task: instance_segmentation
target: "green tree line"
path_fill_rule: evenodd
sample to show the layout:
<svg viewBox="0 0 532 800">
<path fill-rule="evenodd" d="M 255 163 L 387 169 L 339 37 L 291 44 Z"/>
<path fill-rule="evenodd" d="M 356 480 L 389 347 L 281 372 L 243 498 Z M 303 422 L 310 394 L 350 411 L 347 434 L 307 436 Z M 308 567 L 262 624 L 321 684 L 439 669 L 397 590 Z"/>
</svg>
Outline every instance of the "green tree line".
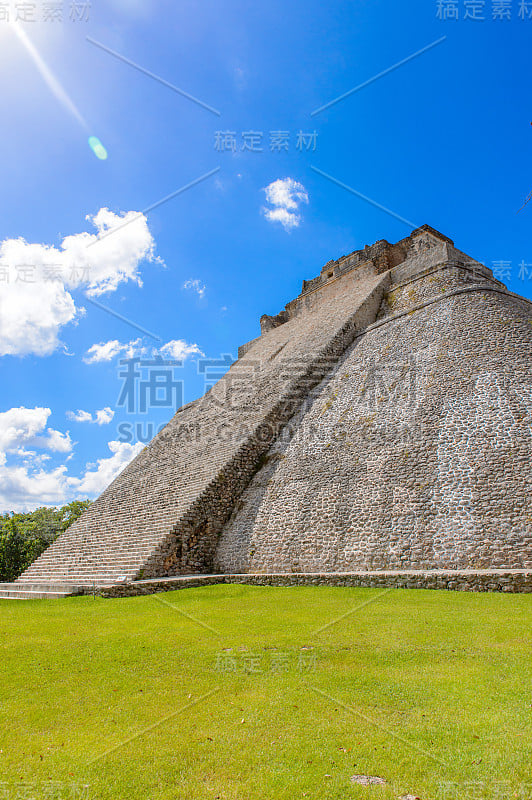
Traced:
<svg viewBox="0 0 532 800">
<path fill-rule="evenodd" d="M 60 508 L 54 507 L 50 508 L 42 507 L 31 512 L 21 513 L 10 512 L 0 515 L 0 582 L 10 582 L 14 580 L 90 506 L 90 500 L 76 500 Z"/>
</svg>

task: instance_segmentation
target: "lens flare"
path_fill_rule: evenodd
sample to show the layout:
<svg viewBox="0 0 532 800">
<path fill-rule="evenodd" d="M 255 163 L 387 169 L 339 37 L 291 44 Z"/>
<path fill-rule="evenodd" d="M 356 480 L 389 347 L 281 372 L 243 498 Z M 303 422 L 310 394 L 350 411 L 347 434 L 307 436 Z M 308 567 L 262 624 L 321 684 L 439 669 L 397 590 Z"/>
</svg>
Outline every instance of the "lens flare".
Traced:
<svg viewBox="0 0 532 800">
<path fill-rule="evenodd" d="M 23 45 L 34 63 L 46 84 L 59 101 L 86 130 L 88 126 L 86 122 L 81 114 L 54 74 L 47 65 L 26 33 L 18 23 L 14 22 L 11 27 L 19 40 Z"/>
<path fill-rule="evenodd" d="M 108 155 L 106 149 L 101 142 L 96 136 L 90 136 L 88 139 L 88 143 L 90 147 L 98 159 L 102 160 L 106 160 Z"/>
</svg>

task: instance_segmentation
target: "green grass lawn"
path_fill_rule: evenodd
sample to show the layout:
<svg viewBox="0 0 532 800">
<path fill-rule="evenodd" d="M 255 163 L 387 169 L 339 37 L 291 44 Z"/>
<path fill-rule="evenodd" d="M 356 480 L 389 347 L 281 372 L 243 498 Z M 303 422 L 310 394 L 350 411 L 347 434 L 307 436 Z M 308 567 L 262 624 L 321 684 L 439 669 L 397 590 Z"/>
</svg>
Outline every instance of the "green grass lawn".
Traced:
<svg viewBox="0 0 532 800">
<path fill-rule="evenodd" d="M 466 798 L 532 798 L 531 595 L 492 594 L 316 587 L 278 588 L 222 585 L 115 601 L 84 597 L 53 601 L 0 601 L 0 797 L 175 799 L 234 798 L 241 800 L 395 798 L 410 794 L 423 800 L 462 800 Z M 350 777 L 361 774 L 385 778 L 386 785 L 367 787 L 353 783 Z"/>
</svg>

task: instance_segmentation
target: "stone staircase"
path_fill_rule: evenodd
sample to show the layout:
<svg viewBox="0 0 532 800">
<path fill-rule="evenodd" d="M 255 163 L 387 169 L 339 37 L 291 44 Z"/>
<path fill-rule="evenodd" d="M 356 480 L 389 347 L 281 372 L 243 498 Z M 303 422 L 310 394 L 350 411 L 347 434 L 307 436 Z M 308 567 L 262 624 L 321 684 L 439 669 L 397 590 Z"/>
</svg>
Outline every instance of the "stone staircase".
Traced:
<svg viewBox="0 0 532 800">
<path fill-rule="evenodd" d="M 150 537 L 141 543 L 127 542 L 116 536 L 108 539 L 96 537 L 89 542 L 64 534 L 49 548 L 13 583 L 0 583 L 0 599 L 50 599 L 82 594 L 89 594 L 102 588 L 133 581 L 138 575 L 144 563 L 158 541 L 158 537 Z"/>
<path fill-rule="evenodd" d="M 141 543 L 131 542 L 129 547 L 125 547 L 124 541 L 95 540 L 91 542 L 90 549 L 86 549 L 73 537 L 63 535 L 47 550 L 17 579 L 16 584 L 22 589 L 27 585 L 47 583 L 75 585 L 104 585 L 134 580 L 158 541 L 157 537 Z"/>
<path fill-rule="evenodd" d="M 48 581 L 40 583 L 27 581 L 23 583 L 0 583 L 0 600 L 5 599 L 13 600 L 28 599 L 52 599 L 63 598 L 68 596 L 87 593 L 91 587 L 67 583 L 57 583 Z"/>
<path fill-rule="evenodd" d="M 0 588 L 0 595 L 59 596 L 98 587 L 116 585 L 165 574 L 190 575 L 210 571 L 218 534 L 282 426 L 296 413 L 312 388 L 328 373 L 359 331 L 374 321 L 389 283 L 389 272 L 377 273 L 371 261 L 358 271 L 323 279 L 326 297 L 318 297 L 315 289 L 294 300 L 281 323 L 273 322 L 205 397 L 180 409 L 161 432 L 132 461 L 89 509 L 64 533 L 10 586 Z"/>
</svg>

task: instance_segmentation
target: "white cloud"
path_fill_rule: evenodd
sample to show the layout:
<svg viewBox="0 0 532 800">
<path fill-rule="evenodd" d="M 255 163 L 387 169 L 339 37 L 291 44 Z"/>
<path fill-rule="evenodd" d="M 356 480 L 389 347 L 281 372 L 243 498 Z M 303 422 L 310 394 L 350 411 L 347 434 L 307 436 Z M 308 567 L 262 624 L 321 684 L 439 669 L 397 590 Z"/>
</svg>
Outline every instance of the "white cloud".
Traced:
<svg viewBox="0 0 532 800">
<path fill-rule="evenodd" d="M 83 359 L 88 364 L 110 361 L 122 352 L 123 345 L 117 340 L 110 340 L 106 342 L 95 343 L 88 349 Z"/>
<path fill-rule="evenodd" d="M 113 441 L 107 443 L 112 455 L 98 460 L 96 466 L 87 465 L 82 477 L 69 476 L 66 464 L 45 468 L 50 458 L 49 453 L 39 453 L 26 447 L 35 447 L 64 454 L 73 450 L 69 435 L 46 427 L 46 423 L 51 412 L 46 408 L 27 409 L 22 407 L 11 409 L 0 414 L 0 511 L 17 511 L 44 505 L 62 504 L 74 499 L 88 496 L 92 498 L 100 494 L 121 471 L 144 447 L 143 443 L 132 444 Z M 97 412 L 94 421 L 98 424 L 109 422 L 114 412 L 107 407 Z M 70 461 L 71 454 L 65 460 Z"/>
<path fill-rule="evenodd" d="M 76 498 L 97 497 L 117 476 L 144 447 L 142 443 L 131 444 L 112 441 L 107 444 L 112 453 L 111 457 L 99 459 L 95 469 L 87 468 L 82 478 L 68 477 L 66 465 L 61 465 L 47 471 L 43 469 L 38 457 L 32 462 L 26 457 L 25 464 L 7 465 L 5 455 L 0 453 L 0 511 L 21 511 L 44 505 L 60 505 Z"/>
<path fill-rule="evenodd" d="M 68 432 L 64 434 L 51 428 L 46 428 L 46 423 L 52 411 L 48 408 L 38 407 L 32 408 L 18 407 L 0 413 L 0 453 L 14 452 L 25 453 L 27 447 L 36 447 L 52 451 L 66 453 L 71 451 L 73 446 Z"/>
<path fill-rule="evenodd" d="M 309 203 L 308 194 L 304 186 L 293 178 L 287 177 L 287 178 L 275 180 L 263 189 L 266 195 L 266 199 L 270 207 L 262 207 L 262 212 L 268 221 L 281 223 L 286 231 L 288 231 L 295 227 L 299 226 L 302 217 L 297 212 L 301 203 Z"/>
<path fill-rule="evenodd" d="M 246 84 L 246 74 L 243 68 L 236 66 L 234 69 L 234 78 L 236 87 L 240 91 L 245 88 Z"/>
<path fill-rule="evenodd" d="M 27 443 L 44 430 L 47 420 L 51 413 L 50 409 L 42 407 L 38 407 L 31 409 L 23 407 L 19 407 L 0 413 L 0 451 L 13 450 L 22 445 Z"/>
<path fill-rule="evenodd" d="M 130 280 L 142 286 L 138 265 L 144 260 L 155 261 L 155 242 L 149 230 L 146 216 L 140 212 L 130 211 L 120 215 L 114 213 L 107 208 L 101 208 L 96 215 L 86 217 L 97 229 L 97 234 L 83 233 L 65 237 L 62 244 L 65 264 L 68 270 L 67 283 L 72 288 L 86 282 L 88 296 L 97 295 L 116 290 L 119 284 Z"/>
<path fill-rule="evenodd" d="M 300 202 L 304 201 L 308 203 L 308 195 L 303 185 L 291 178 L 278 179 L 267 186 L 264 190 L 266 194 L 267 201 L 274 206 L 283 207 L 287 209 L 296 210 Z"/>
<path fill-rule="evenodd" d="M 99 425 L 109 424 L 112 420 L 115 412 L 109 407 L 104 407 L 104 408 L 95 412 L 96 416 L 96 423 Z"/>
<path fill-rule="evenodd" d="M 85 496 L 94 497 L 100 494 L 145 446 L 141 443 L 132 444 L 116 441 L 111 441 L 107 444 L 113 456 L 106 458 L 98 459 L 96 469 L 88 469 L 82 479 L 72 478 L 67 479 L 69 486 L 77 491 L 78 496 Z"/>
<path fill-rule="evenodd" d="M 96 411 L 94 416 L 89 412 L 79 409 L 75 412 L 70 411 L 66 412 L 66 416 L 73 421 L 80 423 L 95 423 L 99 425 L 109 424 L 112 420 L 115 412 L 109 407 L 105 407 L 102 409 Z"/>
<path fill-rule="evenodd" d="M 196 343 L 188 343 L 183 340 L 171 340 L 158 348 L 142 346 L 141 338 L 125 343 L 120 343 L 117 339 L 92 345 L 85 354 L 84 361 L 89 364 L 108 362 L 119 356 L 126 358 L 138 358 L 148 356 L 153 358 L 159 356 L 174 359 L 183 360 L 194 355 L 204 355 Z"/>
<path fill-rule="evenodd" d="M 72 450 L 73 445 L 68 432 L 64 434 L 48 427 L 46 436 L 37 437 L 37 438 L 33 440 L 33 445 L 56 452 L 67 453 Z"/>
<path fill-rule="evenodd" d="M 200 299 L 204 298 L 206 291 L 206 286 L 203 282 L 198 279 L 189 279 L 184 282 L 182 289 L 195 291 L 198 295 Z"/>
<path fill-rule="evenodd" d="M 112 340 L 92 345 L 88 350 L 83 360 L 89 364 L 112 361 L 116 357 L 120 355 L 126 358 L 130 358 L 139 357 L 147 353 L 147 348 L 143 347 L 141 338 L 126 343 L 122 343 L 117 340 Z"/>
<path fill-rule="evenodd" d="M 35 464 L 33 468 L 27 464 L 12 466 L 7 466 L 0 458 L 0 510 L 4 512 L 9 511 L 22 511 L 40 506 L 61 504 L 67 501 L 66 466 L 62 465 L 51 470 L 47 471 Z"/>
<path fill-rule="evenodd" d="M 171 340 L 159 349 L 159 353 L 164 357 L 177 360 L 183 360 L 194 355 L 204 355 L 196 343 L 190 344 L 182 340 Z"/>
<path fill-rule="evenodd" d="M 300 216 L 291 212 L 284 208 L 265 209 L 264 210 L 264 214 L 269 222 L 280 222 L 287 231 L 299 226 L 300 220 Z"/>
<path fill-rule="evenodd" d="M 93 423 L 93 418 L 91 413 L 83 410 L 78 410 L 77 412 L 67 411 L 66 416 L 71 420 L 80 423 Z"/>
<path fill-rule="evenodd" d="M 62 500 L 65 494 L 65 479 L 66 467 L 62 465 L 46 471 L 42 465 L 50 459 L 50 452 L 66 454 L 72 451 L 73 444 L 68 433 L 62 433 L 46 425 L 51 412 L 50 408 L 38 407 L 33 408 L 17 407 L 0 413 L 0 505 L 6 510 L 17 510 L 33 505 L 52 504 Z M 49 452 L 38 453 L 27 448 L 38 448 Z"/>
<path fill-rule="evenodd" d="M 73 299 L 62 284 L 54 282 L 45 284 L 3 284 L 0 293 L 0 355 L 24 355 L 30 353 L 42 356 L 50 354 L 60 346 L 59 331 L 65 325 L 76 320 L 77 312 Z M 2 250 L 0 246 L 0 259 Z"/>
<path fill-rule="evenodd" d="M 130 211 L 121 215 L 102 207 L 96 215 L 86 217 L 96 229 L 96 233 L 83 232 L 64 237 L 59 246 L 27 242 L 22 238 L 0 240 L 0 270 L 3 278 L 0 287 L 0 355 L 24 355 L 30 353 L 42 356 L 50 354 L 60 346 L 59 334 L 63 326 L 76 321 L 84 309 L 77 308 L 70 291 L 83 288 L 90 297 L 113 291 L 122 283 L 130 281 L 142 285 L 139 268 L 142 261 L 156 261 L 154 240 L 149 230 L 146 217 L 142 213 Z"/>
</svg>

